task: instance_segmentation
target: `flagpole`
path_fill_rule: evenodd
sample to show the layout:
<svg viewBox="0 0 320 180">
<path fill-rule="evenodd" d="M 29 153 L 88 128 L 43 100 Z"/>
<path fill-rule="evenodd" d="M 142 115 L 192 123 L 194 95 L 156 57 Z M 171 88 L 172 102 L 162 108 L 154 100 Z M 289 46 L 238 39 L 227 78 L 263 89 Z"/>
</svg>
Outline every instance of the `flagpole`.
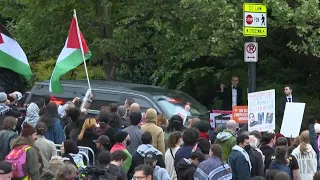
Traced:
<svg viewBox="0 0 320 180">
<path fill-rule="evenodd" d="M 80 31 L 79 29 L 77 17 L 75 8 L 74 10 L 74 14 L 76 23 L 77 28 L 76 26 L 77 31 L 77 35 L 79 40 L 81 52 L 84 64 L 86 75 L 89 89 L 91 90 L 91 87 L 88 74 L 87 68 L 86 64 L 85 57 L 82 44 L 82 40 L 80 35 Z"/>
</svg>

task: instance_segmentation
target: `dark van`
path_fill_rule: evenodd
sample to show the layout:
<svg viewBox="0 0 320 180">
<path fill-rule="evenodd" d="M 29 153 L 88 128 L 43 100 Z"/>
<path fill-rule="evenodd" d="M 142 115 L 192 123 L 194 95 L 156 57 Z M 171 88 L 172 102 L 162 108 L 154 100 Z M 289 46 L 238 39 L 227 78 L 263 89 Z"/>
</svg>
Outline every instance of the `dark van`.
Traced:
<svg viewBox="0 0 320 180">
<path fill-rule="evenodd" d="M 190 104 L 190 109 L 187 115 L 187 119 L 197 117 L 203 120 L 209 120 L 209 112 L 206 107 L 190 96 L 182 92 L 175 90 L 171 90 L 155 86 L 138 84 L 93 80 L 92 80 L 90 82 L 93 95 L 93 100 L 88 113 L 93 115 L 99 113 L 99 109 L 103 106 L 107 106 L 111 103 L 116 103 L 123 105 L 126 99 L 131 98 L 141 106 L 141 111 L 144 112 L 150 108 L 154 108 L 158 113 L 162 113 L 168 118 L 170 118 L 184 109 L 186 104 Z M 64 92 L 61 94 L 49 93 L 49 81 L 40 82 L 36 82 L 30 92 L 28 92 L 25 101 L 25 105 L 44 95 L 50 94 L 51 101 L 52 101 L 58 104 L 63 104 L 68 101 L 72 101 L 74 97 L 80 97 L 82 100 L 85 95 L 88 88 L 87 80 L 67 80 L 61 82 Z"/>
</svg>

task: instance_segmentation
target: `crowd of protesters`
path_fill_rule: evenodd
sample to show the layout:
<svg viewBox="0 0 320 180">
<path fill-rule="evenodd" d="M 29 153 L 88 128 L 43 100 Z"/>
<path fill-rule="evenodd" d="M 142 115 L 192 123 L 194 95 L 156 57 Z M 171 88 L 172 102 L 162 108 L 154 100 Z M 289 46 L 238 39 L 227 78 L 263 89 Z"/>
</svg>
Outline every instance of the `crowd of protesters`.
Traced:
<svg viewBox="0 0 320 180">
<path fill-rule="evenodd" d="M 48 179 L 62 180 L 73 179 L 91 179 L 97 176 L 102 179 L 172 180 L 225 180 L 229 179 L 238 180 L 260 179 L 275 180 L 320 180 L 319 163 L 319 150 L 318 135 L 320 135 L 320 124 L 312 123 L 309 129 L 301 132 L 300 136 L 294 139 L 282 137 L 279 133 L 272 132 L 244 131 L 246 124 L 239 130 L 239 125 L 233 120 L 229 120 L 226 125 L 215 128 L 214 137 L 210 137 L 209 132 L 211 128 L 209 122 L 196 118 L 188 120 L 186 124 L 181 116 L 177 115 L 167 118 L 150 107 L 143 116 L 140 110 L 140 106 L 131 99 L 127 99 L 123 105 L 112 103 L 108 106 L 101 107 L 99 114 L 93 118 L 88 116 L 87 110 L 92 101 L 90 96 L 82 109 L 75 107 L 80 98 L 75 98 L 72 102 L 68 102 L 64 105 L 58 105 L 51 102 L 48 95 L 28 104 L 25 115 L 19 111 L 17 103 L 23 96 L 18 92 L 7 94 L 0 88 L 0 179 L 29 179 L 33 180 Z M 88 154 L 89 160 L 83 158 L 80 147 L 87 147 L 93 150 L 94 155 Z"/>
</svg>

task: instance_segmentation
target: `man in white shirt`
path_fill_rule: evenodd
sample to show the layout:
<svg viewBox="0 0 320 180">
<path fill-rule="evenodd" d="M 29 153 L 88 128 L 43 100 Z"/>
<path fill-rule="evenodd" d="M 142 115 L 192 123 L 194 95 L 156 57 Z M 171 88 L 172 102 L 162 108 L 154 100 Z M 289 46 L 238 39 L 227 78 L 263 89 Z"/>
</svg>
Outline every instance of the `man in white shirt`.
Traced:
<svg viewBox="0 0 320 180">
<path fill-rule="evenodd" d="M 220 87 L 220 92 L 217 92 L 215 96 L 216 97 L 218 97 L 223 100 L 222 106 L 221 109 L 224 110 L 232 110 L 232 108 L 233 106 L 242 105 L 242 89 L 238 86 L 239 82 L 239 77 L 234 75 L 231 80 L 231 84 L 229 87 L 225 87 L 224 83 L 223 85 L 222 83 Z"/>
</svg>

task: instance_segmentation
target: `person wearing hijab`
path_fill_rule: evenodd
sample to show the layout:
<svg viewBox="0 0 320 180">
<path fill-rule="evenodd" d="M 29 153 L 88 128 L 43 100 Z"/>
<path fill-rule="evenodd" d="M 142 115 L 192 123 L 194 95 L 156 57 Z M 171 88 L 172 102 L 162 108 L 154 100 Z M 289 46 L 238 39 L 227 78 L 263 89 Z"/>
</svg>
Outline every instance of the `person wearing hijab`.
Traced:
<svg viewBox="0 0 320 180">
<path fill-rule="evenodd" d="M 27 109 L 26 116 L 24 122 L 28 123 L 29 124 L 34 127 L 37 123 L 39 119 L 39 110 L 40 110 L 38 106 L 36 105 L 38 104 L 32 103 L 27 107 Z"/>
</svg>

